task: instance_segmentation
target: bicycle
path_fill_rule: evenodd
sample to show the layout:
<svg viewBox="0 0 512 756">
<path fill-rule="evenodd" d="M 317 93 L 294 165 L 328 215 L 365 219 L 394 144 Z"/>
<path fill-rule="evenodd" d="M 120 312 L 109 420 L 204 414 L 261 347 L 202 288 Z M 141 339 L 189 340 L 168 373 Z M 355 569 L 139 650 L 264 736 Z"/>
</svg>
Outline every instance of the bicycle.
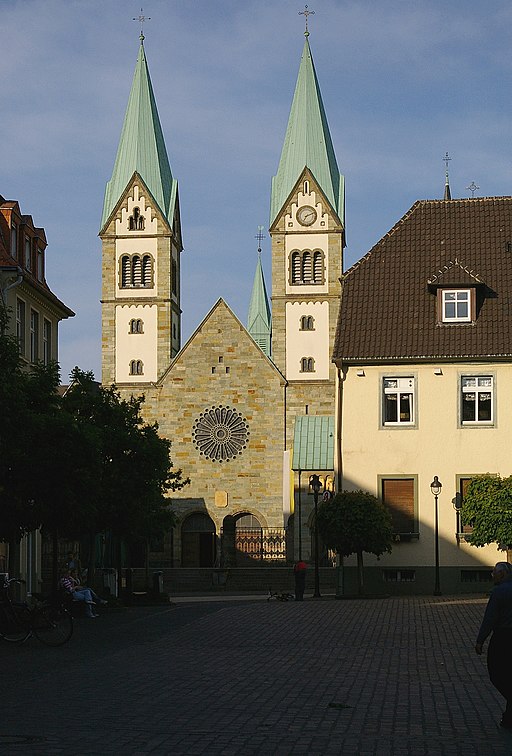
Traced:
<svg viewBox="0 0 512 756">
<path fill-rule="evenodd" d="M 287 592 L 272 592 L 271 588 L 269 588 L 267 599 L 267 603 L 272 600 L 275 600 L 283 602 L 289 601 L 293 601 L 295 598 L 294 594 Z"/>
<path fill-rule="evenodd" d="M 69 611 L 63 606 L 61 602 L 44 599 L 38 600 L 33 607 L 24 602 L 16 602 L 11 599 L 10 592 L 11 584 L 15 583 L 19 584 L 23 582 L 14 578 L 9 579 L 4 576 L 4 582 L 0 589 L 0 639 L 13 643 L 22 643 L 33 636 L 46 645 L 56 647 L 64 644 L 70 639 L 73 633 L 73 620 Z"/>
</svg>

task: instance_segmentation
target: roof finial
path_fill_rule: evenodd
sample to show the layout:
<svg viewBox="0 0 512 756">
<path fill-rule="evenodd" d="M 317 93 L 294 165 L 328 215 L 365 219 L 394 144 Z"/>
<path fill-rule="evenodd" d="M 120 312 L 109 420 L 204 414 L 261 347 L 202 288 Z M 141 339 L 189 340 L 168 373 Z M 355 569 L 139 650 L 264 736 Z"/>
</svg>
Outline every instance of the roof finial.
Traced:
<svg viewBox="0 0 512 756">
<path fill-rule="evenodd" d="M 266 238 L 264 234 L 263 235 L 264 226 L 259 225 L 258 228 L 258 232 L 256 236 L 255 237 L 258 241 L 258 255 L 261 256 L 261 241 L 265 238 Z"/>
<path fill-rule="evenodd" d="M 305 17 L 305 32 L 304 32 L 306 39 L 309 35 L 308 24 L 308 16 L 310 15 L 314 15 L 316 11 L 308 10 L 308 6 L 306 3 L 305 8 L 305 10 L 299 12 L 299 15 L 304 15 Z"/>
<path fill-rule="evenodd" d="M 475 191 L 479 189 L 480 188 L 473 180 L 472 183 L 468 186 L 465 188 L 470 191 L 471 191 L 472 195 L 472 198 L 474 198 Z"/>
<path fill-rule="evenodd" d="M 141 25 L 140 39 L 141 43 L 142 44 L 145 38 L 143 32 L 143 25 L 145 21 L 151 20 L 151 17 L 148 17 L 143 14 L 143 8 L 141 7 L 140 13 L 138 17 L 134 17 L 133 20 L 138 21 Z"/>
<path fill-rule="evenodd" d="M 451 158 L 448 152 L 446 152 L 443 158 L 444 163 L 445 161 L 445 181 L 444 200 L 451 200 L 451 192 L 449 182 L 449 178 L 448 165 Z"/>
</svg>

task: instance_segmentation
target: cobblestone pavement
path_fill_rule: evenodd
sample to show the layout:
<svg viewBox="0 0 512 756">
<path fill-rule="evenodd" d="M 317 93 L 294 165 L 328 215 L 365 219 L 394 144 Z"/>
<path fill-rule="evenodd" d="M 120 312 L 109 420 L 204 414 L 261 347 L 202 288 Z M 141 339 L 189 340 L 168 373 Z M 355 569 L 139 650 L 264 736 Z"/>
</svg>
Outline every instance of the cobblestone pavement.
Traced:
<svg viewBox="0 0 512 756">
<path fill-rule="evenodd" d="M 407 754 L 481 754 L 512 754 L 512 734 L 498 728 L 503 702 L 488 681 L 484 657 L 477 657 L 472 648 L 487 598 L 418 597 L 335 601 L 306 599 L 303 603 L 268 603 L 264 600 L 178 605 L 174 607 L 105 612 L 99 620 L 78 620 L 74 639 L 61 649 L 46 649 L 33 639 L 20 647 L 0 645 L 2 696 L 0 720 L 0 754 L 74 755 L 99 754 L 280 755 L 367 754 L 400 756 Z"/>
</svg>

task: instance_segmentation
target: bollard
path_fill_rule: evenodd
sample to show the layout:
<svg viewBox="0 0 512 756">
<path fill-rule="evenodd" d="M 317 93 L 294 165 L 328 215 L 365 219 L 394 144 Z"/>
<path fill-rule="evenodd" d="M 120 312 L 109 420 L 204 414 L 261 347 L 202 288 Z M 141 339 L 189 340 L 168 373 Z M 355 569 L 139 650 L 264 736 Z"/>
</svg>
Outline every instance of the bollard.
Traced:
<svg viewBox="0 0 512 756">
<path fill-rule="evenodd" d="M 133 593 L 133 568 L 125 568 L 125 584 L 126 592 L 127 596 L 131 598 Z"/>
</svg>

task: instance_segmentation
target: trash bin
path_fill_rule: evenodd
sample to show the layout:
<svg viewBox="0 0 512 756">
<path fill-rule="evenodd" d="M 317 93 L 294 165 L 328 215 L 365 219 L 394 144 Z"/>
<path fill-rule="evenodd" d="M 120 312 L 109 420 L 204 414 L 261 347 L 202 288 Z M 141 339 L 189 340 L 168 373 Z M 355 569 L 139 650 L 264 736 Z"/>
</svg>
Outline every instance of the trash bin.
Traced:
<svg viewBox="0 0 512 756">
<path fill-rule="evenodd" d="M 117 598 L 118 596 L 118 589 L 117 570 L 114 568 L 104 568 L 100 571 L 102 572 L 103 586 L 106 592 L 110 593 L 110 595 Z"/>
<path fill-rule="evenodd" d="M 157 571 L 153 573 L 153 591 L 155 594 L 159 594 L 163 593 L 163 571 Z"/>
</svg>

